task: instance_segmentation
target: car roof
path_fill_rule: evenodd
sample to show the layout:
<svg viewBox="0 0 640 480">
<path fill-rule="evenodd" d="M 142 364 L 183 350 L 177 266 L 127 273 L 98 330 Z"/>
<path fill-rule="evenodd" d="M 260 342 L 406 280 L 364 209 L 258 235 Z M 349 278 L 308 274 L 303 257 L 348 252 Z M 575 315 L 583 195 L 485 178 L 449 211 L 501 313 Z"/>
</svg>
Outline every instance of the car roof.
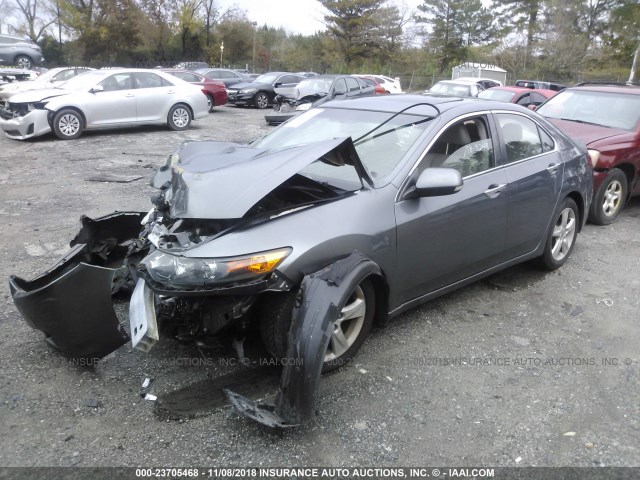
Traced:
<svg viewBox="0 0 640 480">
<path fill-rule="evenodd" d="M 543 96 L 550 95 L 554 95 L 560 92 L 546 89 L 535 89 L 526 87 L 510 86 L 496 86 L 486 90 L 486 91 L 495 90 L 501 90 L 513 92 L 517 93 L 530 92 L 534 92 L 542 94 Z"/>
<path fill-rule="evenodd" d="M 441 80 L 436 83 L 439 83 L 453 84 L 470 85 L 475 85 L 479 79 L 471 79 L 459 78 L 461 79 L 451 80 Z"/>
<path fill-rule="evenodd" d="M 416 109 L 411 111 L 410 113 L 428 116 L 434 116 L 434 109 L 441 113 L 456 108 L 467 108 L 471 111 L 478 110 L 484 111 L 492 108 L 501 109 L 518 109 L 515 105 L 497 101 L 441 95 L 417 94 L 405 94 L 401 95 L 382 95 L 350 99 L 348 102 L 336 100 L 325 103 L 320 108 L 338 108 L 356 110 L 365 110 L 396 113 L 414 106 L 420 106 Z"/>
<path fill-rule="evenodd" d="M 634 85 L 623 85 L 601 84 L 591 84 L 587 85 L 581 85 L 573 87 L 568 88 L 567 90 L 581 90 L 601 92 L 608 93 L 619 93 L 640 95 L 640 86 Z"/>
</svg>

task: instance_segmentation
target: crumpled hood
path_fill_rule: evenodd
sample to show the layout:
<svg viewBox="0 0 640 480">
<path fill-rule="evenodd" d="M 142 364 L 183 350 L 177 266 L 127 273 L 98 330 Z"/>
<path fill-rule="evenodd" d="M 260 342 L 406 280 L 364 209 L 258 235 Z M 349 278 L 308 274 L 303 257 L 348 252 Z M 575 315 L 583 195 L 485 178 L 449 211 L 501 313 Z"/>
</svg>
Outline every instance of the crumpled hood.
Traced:
<svg viewBox="0 0 640 480">
<path fill-rule="evenodd" d="M 152 180 L 152 186 L 161 189 L 168 204 L 172 218 L 223 219 L 241 219 L 248 210 L 269 193 L 308 165 L 317 160 L 336 165 L 353 165 L 361 179 L 372 185 L 371 180 L 360 160 L 350 138 L 340 138 L 276 150 L 255 148 L 235 143 L 206 141 L 185 143 L 169 159 L 166 165 L 159 169 Z"/>
<path fill-rule="evenodd" d="M 48 88 L 46 89 L 40 89 L 23 92 L 19 92 L 11 96 L 10 101 L 12 103 L 28 103 L 39 102 L 54 97 L 71 94 L 75 92 L 59 88 Z"/>
</svg>

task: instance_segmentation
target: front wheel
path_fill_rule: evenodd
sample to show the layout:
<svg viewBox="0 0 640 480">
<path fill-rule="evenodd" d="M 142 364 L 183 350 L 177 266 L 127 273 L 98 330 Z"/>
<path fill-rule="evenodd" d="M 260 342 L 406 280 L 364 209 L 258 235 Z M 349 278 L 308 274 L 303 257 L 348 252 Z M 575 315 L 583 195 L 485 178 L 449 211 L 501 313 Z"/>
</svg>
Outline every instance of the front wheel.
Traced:
<svg viewBox="0 0 640 480">
<path fill-rule="evenodd" d="M 333 323 L 329 344 L 324 357 L 322 372 L 329 372 L 349 363 L 364 342 L 372 327 L 375 310 L 375 293 L 374 288 L 370 280 L 366 279 L 357 285 L 346 301 L 341 307 L 339 316 Z M 278 359 L 285 358 L 287 353 L 287 341 L 292 319 L 292 312 L 297 292 L 293 291 L 285 294 L 273 294 L 263 297 L 260 328 L 263 341 L 270 354 Z"/>
<path fill-rule="evenodd" d="M 591 206 L 588 219 L 591 222 L 598 225 L 607 225 L 612 223 L 620 213 L 624 204 L 627 194 L 627 179 L 625 173 L 615 167 L 609 173 L 596 193 Z"/>
<path fill-rule="evenodd" d="M 269 99 L 268 95 L 264 92 L 258 92 L 255 98 L 255 106 L 259 109 L 264 109 L 268 107 L 269 103 Z"/>
<path fill-rule="evenodd" d="M 567 197 L 559 205 L 554 214 L 554 221 L 548 232 L 543 253 L 539 260 L 542 266 L 548 270 L 554 270 L 561 267 L 568 259 L 574 247 L 578 230 L 579 214 L 578 208 L 575 202 L 571 198 Z"/>
<path fill-rule="evenodd" d="M 178 104 L 173 106 L 169 112 L 167 121 L 169 128 L 173 130 L 178 131 L 186 130 L 189 126 L 191 122 L 191 114 L 189 108 L 182 104 Z"/>
<path fill-rule="evenodd" d="M 81 114 L 77 111 L 72 109 L 63 109 L 55 114 L 52 121 L 53 131 L 58 138 L 65 140 L 77 139 L 82 133 L 84 126 L 84 121 Z"/>
</svg>

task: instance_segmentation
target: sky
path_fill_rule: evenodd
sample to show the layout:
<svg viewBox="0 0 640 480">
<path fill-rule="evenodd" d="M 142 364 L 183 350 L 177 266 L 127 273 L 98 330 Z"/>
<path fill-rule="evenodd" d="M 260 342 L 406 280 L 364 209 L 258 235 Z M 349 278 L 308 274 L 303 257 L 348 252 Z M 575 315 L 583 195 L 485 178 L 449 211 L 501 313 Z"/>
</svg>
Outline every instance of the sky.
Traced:
<svg viewBox="0 0 640 480">
<path fill-rule="evenodd" d="M 259 26 L 266 25 L 276 27 L 283 27 L 287 33 L 311 35 L 318 31 L 325 30 L 323 18 L 327 11 L 323 8 L 318 0 L 217 0 L 217 4 L 223 9 L 236 5 L 247 12 L 249 20 L 257 22 Z M 403 1 L 410 7 L 415 9 L 422 0 L 399 0 L 393 3 L 400 5 Z"/>
</svg>

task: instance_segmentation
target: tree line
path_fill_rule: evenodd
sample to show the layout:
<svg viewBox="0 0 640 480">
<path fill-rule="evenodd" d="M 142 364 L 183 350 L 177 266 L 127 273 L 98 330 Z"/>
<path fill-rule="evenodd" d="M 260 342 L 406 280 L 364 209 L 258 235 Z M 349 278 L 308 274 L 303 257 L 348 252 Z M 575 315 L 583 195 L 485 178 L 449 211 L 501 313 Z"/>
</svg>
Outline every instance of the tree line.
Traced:
<svg viewBox="0 0 640 480">
<path fill-rule="evenodd" d="M 423 0 L 415 11 L 400 0 L 317 0 L 325 8 L 324 29 L 312 35 L 289 34 L 282 29 L 251 22 L 247 11 L 237 7 L 223 9 L 213 0 L 0 0 L 0 27 L 1 31 L 25 35 L 41 45 L 48 65 L 83 64 L 91 66 L 167 66 L 182 61 L 203 61 L 209 64 L 248 68 L 257 72 L 273 70 L 332 72 L 370 72 L 413 77 L 426 81 L 449 76 L 453 66 L 466 62 L 492 63 L 507 70 L 513 79 L 526 77 L 569 82 L 592 79 L 627 80 L 635 57 L 640 64 L 640 0 L 490 0 Z"/>
</svg>

